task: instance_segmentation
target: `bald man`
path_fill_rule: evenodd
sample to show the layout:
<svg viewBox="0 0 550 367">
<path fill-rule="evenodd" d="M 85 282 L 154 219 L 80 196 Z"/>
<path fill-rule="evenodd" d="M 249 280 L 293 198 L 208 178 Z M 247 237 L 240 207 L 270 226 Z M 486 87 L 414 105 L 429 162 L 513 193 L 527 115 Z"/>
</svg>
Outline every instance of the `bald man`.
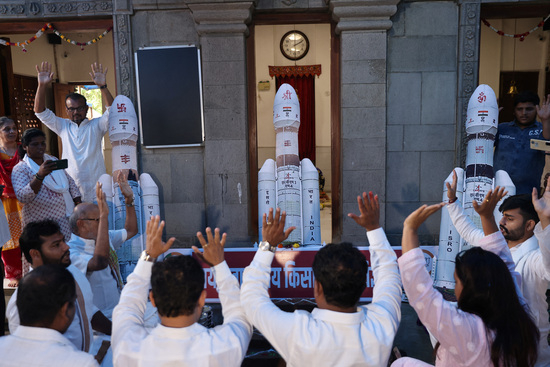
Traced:
<svg viewBox="0 0 550 367">
<path fill-rule="evenodd" d="M 125 228 L 121 230 L 109 230 L 108 216 L 109 212 L 105 196 L 98 182 L 96 188 L 96 195 L 98 199 L 98 204 L 86 203 L 79 204 L 73 212 L 69 220 L 73 234 L 68 244 L 71 249 L 71 261 L 88 279 L 92 288 L 94 304 L 111 320 L 113 310 L 120 298 L 120 292 L 123 285 L 116 252 L 125 241 L 138 233 L 137 219 L 135 210 L 133 193 L 124 174 L 119 173 L 117 180 L 125 199 L 126 213 Z"/>
</svg>

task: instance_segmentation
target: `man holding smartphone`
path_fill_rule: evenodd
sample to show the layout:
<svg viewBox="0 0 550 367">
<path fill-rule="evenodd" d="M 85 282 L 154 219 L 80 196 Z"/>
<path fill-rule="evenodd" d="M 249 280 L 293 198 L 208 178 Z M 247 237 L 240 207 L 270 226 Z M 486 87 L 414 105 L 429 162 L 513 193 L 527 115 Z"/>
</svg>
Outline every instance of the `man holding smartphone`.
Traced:
<svg viewBox="0 0 550 367">
<path fill-rule="evenodd" d="M 78 93 L 72 93 L 67 96 L 65 102 L 69 119 L 57 117 L 52 111 L 46 108 L 46 91 L 53 79 L 52 65 L 47 62 L 42 62 L 40 66 L 35 66 L 38 73 L 38 86 L 35 98 L 34 111 L 37 117 L 49 128 L 61 138 L 63 147 L 62 158 L 69 160 L 67 169 L 68 173 L 75 181 L 82 195 L 82 200 L 86 202 L 93 202 L 95 198 L 95 185 L 100 176 L 106 172 L 104 160 L 102 153 L 102 138 L 108 130 L 109 124 L 108 118 L 109 114 L 109 108 L 113 101 L 113 97 L 107 88 L 106 79 L 107 68 L 103 69 L 103 65 L 95 63 L 91 65 L 92 71 L 90 75 L 95 83 L 100 89 L 106 109 L 105 113 L 99 118 L 88 120 L 86 117 L 88 109 L 86 98 Z"/>
</svg>

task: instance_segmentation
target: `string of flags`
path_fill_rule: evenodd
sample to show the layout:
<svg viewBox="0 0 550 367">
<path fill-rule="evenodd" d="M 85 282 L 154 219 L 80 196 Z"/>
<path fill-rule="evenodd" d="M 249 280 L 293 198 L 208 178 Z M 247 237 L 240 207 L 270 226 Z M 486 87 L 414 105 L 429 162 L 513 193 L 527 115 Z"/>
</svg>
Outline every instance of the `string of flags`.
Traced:
<svg viewBox="0 0 550 367">
<path fill-rule="evenodd" d="M 81 47 L 81 50 L 84 50 L 84 47 L 90 45 L 97 43 L 99 41 L 113 29 L 110 27 L 102 33 L 93 39 L 86 42 L 78 42 L 69 38 L 58 31 L 51 23 L 47 23 L 30 38 L 23 42 L 11 42 L 1 39 L 0 40 L 0 45 L 21 47 L 23 52 L 27 52 L 26 46 L 27 46 L 38 38 L 42 36 L 47 29 L 49 29 L 63 40 L 74 45 Z"/>
<path fill-rule="evenodd" d="M 526 32 L 517 34 L 508 34 L 492 26 L 486 19 L 482 18 L 481 21 L 488 27 L 494 31 L 501 36 L 509 37 L 514 38 L 518 38 L 521 40 L 519 41 L 524 41 L 525 37 L 529 36 L 532 33 L 544 25 L 545 22 L 550 18 L 550 14 L 545 18 L 533 28 L 530 30 Z"/>
</svg>

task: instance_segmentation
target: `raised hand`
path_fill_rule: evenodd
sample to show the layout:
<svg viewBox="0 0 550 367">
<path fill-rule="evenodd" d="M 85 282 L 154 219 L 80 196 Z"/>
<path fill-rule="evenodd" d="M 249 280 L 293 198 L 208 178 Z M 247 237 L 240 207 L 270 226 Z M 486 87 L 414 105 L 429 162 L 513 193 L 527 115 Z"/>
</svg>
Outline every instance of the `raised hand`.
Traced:
<svg viewBox="0 0 550 367">
<path fill-rule="evenodd" d="M 358 207 L 360 212 L 360 217 L 353 213 L 349 213 L 348 217 L 352 218 L 355 222 L 364 228 L 368 231 L 371 231 L 380 228 L 379 219 L 380 213 L 379 206 L 379 202 L 378 195 L 373 195 L 373 193 L 369 191 L 369 194 L 363 192 L 362 196 L 357 196 Z"/>
<path fill-rule="evenodd" d="M 125 198 L 127 203 L 131 202 L 133 200 L 134 194 L 128 182 L 126 175 L 123 171 L 119 171 L 117 177 L 117 181 L 119 185 L 121 192 Z"/>
<path fill-rule="evenodd" d="M 404 229 L 409 229 L 417 231 L 421 224 L 425 222 L 426 219 L 436 212 L 446 204 L 443 202 L 441 203 L 432 205 L 428 206 L 429 205 L 424 205 L 419 208 L 413 212 L 405 219 L 404 224 Z"/>
<path fill-rule="evenodd" d="M 275 246 L 287 239 L 290 234 L 296 227 L 291 227 L 286 230 L 284 230 L 286 218 L 286 212 L 280 213 L 280 208 L 276 209 L 275 216 L 271 207 L 269 213 L 269 214 L 264 213 L 262 221 L 263 221 L 262 236 L 263 240 L 270 243 L 270 245 Z"/>
<path fill-rule="evenodd" d="M 205 240 L 201 232 L 197 232 L 197 237 L 203 249 L 203 254 L 196 246 L 192 246 L 193 251 L 198 258 L 210 266 L 216 266 L 224 261 L 224 248 L 227 236 L 225 232 L 220 237 L 220 232 L 219 228 L 215 228 L 215 233 L 213 237 L 211 227 L 207 227 L 206 232 L 207 240 Z"/>
<path fill-rule="evenodd" d="M 102 185 L 99 181 L 96 184 L 96 190 L 97 204 L 99 209 L 100 217 L 103 216 L 108 216 L 109 210 L 106 199 L 106 195 L 103 191 L 102 189 Z"/>
<path fill-rule="evenodd" d="M 146 229 L 146 250 L 148 254 L 152 257 L 157 258 L 171 247 L 175 241 L 174 237 L 170 238 L 166 243 L 162 241 L 162 233 L 165 225 L 165 221 L 160 221 L 160 216 L 154 216 L 147 222 Z"/>
<path fill-rule="evenodd" d="M 91 69 L 93 71 L 89 73 L 92 79 L 96 85 L 100 87 L 106 85 L 106 74 L 108 69 L 107 67 L 103 68 L 102 64 L 98 64 L 97 62 L 93 62 L 95 63 L 91 64 Z"/>
<path fill-rule="evenodd" d="M 413 212 L 405 219 L 403 227 L 402 246 L 403 254 L 420 246 L 418 235 L 418 228 L 424 223 L 427 218 L 436 212 L 446 204 L 443 201 L 442 203 L 431 205 L 424 205 L 419 208 Z"/>
<path fill-rule="evenodd" d="M 54 74 L 52 71 L 52 65 L 47 62 L 42 62 L 40 65 L 36 65 L 38 83 L 40 85 L 47 85 L 51 83 Z"/>
<path fill-rule="evenodd" d="M 532 195 L 532 201 L 535 209 L 538 215 L 543 229 L 550 223 L 550 176 L 547 175 L 546 179 L 544 192 L 542 196 L 538 199 L 538 193 L 536 188 L 533 188 Z"/>
<path fill-rule="evenodd" d="M 541 121 L 545 121 L 550 120 L 550 93 L 546 98 L 541 101 L 540 106 L 538 104 L 536 107 L 537 113 Z"/>
<path fill-rule="evenodd" d="M 494 215 L 494 210 L 499 201 L 508 193 L 504 187 L 497 186 L 494 190 L 489 190 L 481 204 L 480 204 L 474 199 L 472 203 L 474 210 L 478 213 L 480 217 L 492 218 Z"/>
<path fill-rule="evenodd" d="M 447 196 L 449 200 L 450 201 L 454 201 L 457 197 L 456 198 L 457 180 L 457 174 L 455 170 L 453 170 L 452 181 L 452 182 L 450 185 L 447 181 L 446 183 L 447 191 Z"/>
</svg>

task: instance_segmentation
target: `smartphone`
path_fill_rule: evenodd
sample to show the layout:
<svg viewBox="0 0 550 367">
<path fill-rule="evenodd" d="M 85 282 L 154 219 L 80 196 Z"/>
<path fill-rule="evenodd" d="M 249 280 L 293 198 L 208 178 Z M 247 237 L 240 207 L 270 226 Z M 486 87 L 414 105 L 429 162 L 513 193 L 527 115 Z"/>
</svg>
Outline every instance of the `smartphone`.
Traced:
<svg viewBox="0 0 550 367">
<path fill-rule="evenodd" d="M 53 161 L 55 164 L 55 168 L 52 170 L 57 170 L 64 169 L 68 168 L 68 160 L 66 159 L 63 159 L 59 160 Z"/>
</svg>

